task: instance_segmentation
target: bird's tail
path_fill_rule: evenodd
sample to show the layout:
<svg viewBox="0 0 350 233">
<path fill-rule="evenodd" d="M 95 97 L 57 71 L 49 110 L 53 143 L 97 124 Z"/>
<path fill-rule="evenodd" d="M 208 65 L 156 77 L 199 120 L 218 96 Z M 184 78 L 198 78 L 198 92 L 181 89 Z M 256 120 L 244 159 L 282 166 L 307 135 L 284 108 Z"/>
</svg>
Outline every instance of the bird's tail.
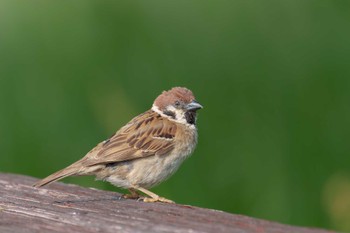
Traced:
<svg viewBox="0 0 350 233">
<path fill-rule="evenodd" d="M 37 182 L 32 186 L 35 187 L 41 187 L 43 186 L 59 180 L 69 176 L 78 175 L 79 175 L 81 166 L 82 165 L 78 164 L 79 161 L 61 170 L 56 172 L 41 180 Z"/>
</svg>

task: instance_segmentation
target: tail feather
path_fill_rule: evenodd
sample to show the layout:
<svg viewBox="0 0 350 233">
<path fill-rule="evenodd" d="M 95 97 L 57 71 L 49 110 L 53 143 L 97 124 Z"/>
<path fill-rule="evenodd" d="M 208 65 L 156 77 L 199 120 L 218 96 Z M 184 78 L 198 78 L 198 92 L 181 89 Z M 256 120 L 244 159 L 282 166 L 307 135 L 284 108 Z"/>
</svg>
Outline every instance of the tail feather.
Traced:
<svg viewBox="0 0 350 233">
<path fill-rule="evenodd" d="M 69 166 L 68 167 L 56 172 L 41 180 L 37 182 L 32 186 L 34 187 L 41 187 L 43 186 L 59 180 L 69 176 L 76 175 L 78 174 L 79 170 L 75 164 L 73 164 Z"/>
</svg>

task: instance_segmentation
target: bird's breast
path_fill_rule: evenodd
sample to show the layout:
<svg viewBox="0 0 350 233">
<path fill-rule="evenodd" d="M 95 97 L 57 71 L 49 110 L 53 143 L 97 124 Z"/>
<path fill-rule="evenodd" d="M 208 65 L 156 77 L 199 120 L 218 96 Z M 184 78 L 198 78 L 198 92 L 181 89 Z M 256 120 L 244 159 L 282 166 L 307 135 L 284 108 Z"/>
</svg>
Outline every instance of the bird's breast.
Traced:
<svg viewBox="0 0 350 233">
<path fill-rule="evenodd" d="M 168 154 L 153 156 L 133 161 L 133 170 L 129 173 L 128 178 L 130 182 L 138 185 L 145 188 L 149 188 L 154 186 L 160 183 L 168 178 L 175 173 L 184 160 L 192 153 L 196 146 L 197 142 L 197 131 L 192 129 L 184 129 L 178 133 L 174 139 L 175 143 L 174 149 Z"/>
</svg>

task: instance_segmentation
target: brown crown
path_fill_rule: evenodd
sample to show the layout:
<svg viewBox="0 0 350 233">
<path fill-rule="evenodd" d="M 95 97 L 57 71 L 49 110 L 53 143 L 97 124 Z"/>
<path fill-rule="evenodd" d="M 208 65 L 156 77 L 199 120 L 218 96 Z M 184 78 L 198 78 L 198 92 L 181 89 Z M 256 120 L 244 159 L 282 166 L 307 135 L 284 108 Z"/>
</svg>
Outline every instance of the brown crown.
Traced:
<svg viewBox="0 0 350 233">
<path fill-rule="evenodd" d="M 185 103 L 189 103 L 196 99 L 195 98 L 191 90 L 188 89 L 183 87 L 175 87 L 168 91 L 163 91 L 161 95 L 160 95 L 155 99 L 154 104 L 155 105 L 161 110 L 165 109 L 165 107 L 171 104 L 174 104 L 177 100 Z"/>
</svg>

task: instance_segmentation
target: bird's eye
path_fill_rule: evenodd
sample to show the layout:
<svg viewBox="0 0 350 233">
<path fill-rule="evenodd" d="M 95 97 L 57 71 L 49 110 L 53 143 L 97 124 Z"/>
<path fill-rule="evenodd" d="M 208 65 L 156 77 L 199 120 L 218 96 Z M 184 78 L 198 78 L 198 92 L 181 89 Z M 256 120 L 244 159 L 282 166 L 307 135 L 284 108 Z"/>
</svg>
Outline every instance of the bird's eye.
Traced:
<svg viewBox="0 0 350 233">
<path fill-rule="evenodd" d="M 175 106 L 178 107 L 180 106 L 180 102 L 179 101 L 175 101 Z"/>
</svg>

